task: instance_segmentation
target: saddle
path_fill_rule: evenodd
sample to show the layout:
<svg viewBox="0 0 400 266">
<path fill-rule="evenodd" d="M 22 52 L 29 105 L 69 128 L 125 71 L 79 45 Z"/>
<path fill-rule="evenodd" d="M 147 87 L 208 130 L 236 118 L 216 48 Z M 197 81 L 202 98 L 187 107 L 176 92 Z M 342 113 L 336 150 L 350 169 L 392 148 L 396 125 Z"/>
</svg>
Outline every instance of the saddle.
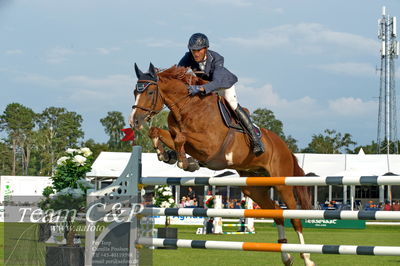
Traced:
<svg viewBox="0 0 400 266">
<path fill-rule="evenodd" d="M 224 97 L 218 96 L 217 100 L 222 119 L 225 125 L 229 128 L 231 128 L 242 133 L 246 133 L 246 132 L 237 117 L 235 112 L 231 107 Z M 261 131 L 259 127 L 255 124 L 253 122 L 253 127 L 258 137 L 261 137 Z M 248 108 L 244 110 L 250 115 Z"/>
</svg>

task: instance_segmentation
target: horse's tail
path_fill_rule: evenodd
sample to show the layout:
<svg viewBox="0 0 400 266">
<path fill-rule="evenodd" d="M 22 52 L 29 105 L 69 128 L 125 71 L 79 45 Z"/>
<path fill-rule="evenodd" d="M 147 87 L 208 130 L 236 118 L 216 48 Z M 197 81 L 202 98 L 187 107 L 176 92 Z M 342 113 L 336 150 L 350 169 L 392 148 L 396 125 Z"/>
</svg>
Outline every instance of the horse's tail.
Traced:
<svg viewBox="0 0 400 266">
<path fill-rule="evenodd" d="M 297 200 L 300 205 L 302 209 L 310 209 L 312 208 L 311 199 L 311 194 L 308 186 L 294 186 L 294 192 L 296 196 Z M 296 158 L 294 154 L 292 154 L 294 167 L 294 176 L 304 176 L 305 174 L 301 167 L 298 164 L 297 158 Z"/>
</svg>

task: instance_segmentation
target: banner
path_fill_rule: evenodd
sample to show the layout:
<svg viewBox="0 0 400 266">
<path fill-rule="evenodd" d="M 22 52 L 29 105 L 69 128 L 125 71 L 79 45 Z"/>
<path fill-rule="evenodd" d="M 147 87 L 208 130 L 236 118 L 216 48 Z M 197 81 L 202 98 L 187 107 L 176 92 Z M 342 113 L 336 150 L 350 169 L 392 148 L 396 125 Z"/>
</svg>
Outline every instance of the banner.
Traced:
<svg viewBox="0 0 400 266">
<path fill-rule="evenodd" d="M 329 228 L 344 229 L 364 229 L 366 228 L 366 224 L 365 220 L 348 220 L 328 219 L 301 219 L 302 225 L 305 228 L 326 228 L 331 229 Z M 284 227 L 291 227 L 292 225 L 290 221 L 290 219 L 285 219 Z M 275 222 L 274 225 L 275 227 Z"/>
</svg>

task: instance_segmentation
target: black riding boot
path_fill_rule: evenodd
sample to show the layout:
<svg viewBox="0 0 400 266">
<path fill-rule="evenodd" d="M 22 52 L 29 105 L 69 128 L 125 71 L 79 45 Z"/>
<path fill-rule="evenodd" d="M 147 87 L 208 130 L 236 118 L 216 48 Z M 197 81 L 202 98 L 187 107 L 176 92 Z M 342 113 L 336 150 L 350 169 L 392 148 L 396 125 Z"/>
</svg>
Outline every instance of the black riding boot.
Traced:
<svg viewBox="0 0 400 266">
<path fill-rule="evenodd" d="M 257 156 L 261 155 L 264 151 L 264 146 L 260 139 L 261 138 L 258 138 L 254 130 L 253 125 L 249 116 L 246 111 L 242 109 L 242 108 L 239 104 L 235 111 L 240 122 L 243 126 L 250 137 L 251 139 L 254 154 Z"/>
</svg>

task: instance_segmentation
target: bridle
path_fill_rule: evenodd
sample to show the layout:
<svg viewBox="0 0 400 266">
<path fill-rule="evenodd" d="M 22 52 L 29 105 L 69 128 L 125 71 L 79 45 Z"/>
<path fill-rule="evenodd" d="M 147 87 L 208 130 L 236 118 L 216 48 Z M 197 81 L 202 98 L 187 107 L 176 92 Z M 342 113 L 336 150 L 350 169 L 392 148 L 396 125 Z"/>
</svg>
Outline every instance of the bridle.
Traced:
<svg viewBox="0 0 400 266">
<path fill-rule="evenodd" d="M 162 111 L 165 108 L 164 105 L 158 110 L 154 110 L 157 104 L 158 100 L 159 97 L 163 100 L 164 100 L 162 96 L 159 91 L 158 81 L 148 80 L 138 80 L 136 86 L 136 90 L 139 94 L 144 92 L 150 85 L 156 85 L 157 89 L 155 90 L 156 94 L 154 98 L 153 96 L 153 101 L 151 107 L 149 108 L 137 105 L 133 105 L 132 108 L 133 109 L 137 108 L 145 111 L 150 113 L 146 116 L 145 120 L 151 118 L 155 115 Z M 168 106 L 170 110 L 183 100 L 189 98 L 189 94 L 183 97 L 174 103 Z"/>
<path fill-rule="evenodd" d="M 133 105 L 132 108 L 133 109 L 137 108 L 145 111 L 149 113 L 146 118 L 147 119 L 157 114 L 162 110 L 164 109 L 163 104 L 159 110 L 154 110 L 157 104 L 158 100 L 159 97 L 163 98 L 162 97 L 159 91 L 158 83 L 154 81 L 150 80 L 138 80 L 137 84 L 136 85 L 136 91 L 140 94 L 144 92 L 150 85 L 156 85 L 157 89 L 155 91 L 156 95 L 153 98 L 151 107 L 149 108 L 137 105 Z"/>
</svg>

